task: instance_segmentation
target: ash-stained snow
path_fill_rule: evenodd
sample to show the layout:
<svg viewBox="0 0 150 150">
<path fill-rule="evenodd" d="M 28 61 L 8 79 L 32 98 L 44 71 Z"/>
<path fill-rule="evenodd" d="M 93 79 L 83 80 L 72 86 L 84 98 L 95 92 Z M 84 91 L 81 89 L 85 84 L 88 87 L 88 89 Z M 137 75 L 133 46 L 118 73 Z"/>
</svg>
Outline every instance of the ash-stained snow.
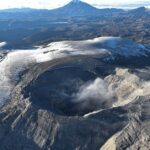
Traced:
<svg viewBox="0 0 150 150">
<path fill-rule="evenodd" d="M 137 44 L 129 40 L 123 39 L 119 37 L 99 37 L 101 38 L 96 38 L 91 40 L 79 41 L 70 41 L 54 42 L 49 44 L 46 48 L 42 47 L 42 46 L 36 49 L 28 50 L 17 50 L 9 52 L 0 62 L 0 105 L 1 105 L 8 99 L 11 92 L 14 86 L 19 79 L 19 74 L 24 70 L 28 68 L 28 67 L 37 63 L 41 63 L 47 61 L 54 60 L 52 59 L 66 57 L 74 55 L 91 55 L 104 54 L 115 55 L 117 54 L 125 56 L 133 56 L 146 55 L 146 49 L 143 45 Z M 2 47 L 7 43 L 3 42 L 1 44 L 0 42 L 0 47 Z"/>
</svg>

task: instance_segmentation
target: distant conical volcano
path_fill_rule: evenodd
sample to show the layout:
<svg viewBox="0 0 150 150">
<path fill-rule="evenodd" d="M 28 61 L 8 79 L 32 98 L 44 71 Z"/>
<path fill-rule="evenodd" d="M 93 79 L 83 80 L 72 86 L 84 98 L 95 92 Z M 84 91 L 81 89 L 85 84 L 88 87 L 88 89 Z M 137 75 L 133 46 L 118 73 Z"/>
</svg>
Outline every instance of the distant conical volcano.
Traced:
<svg viewBox="0 0 150 150">
<path fill-rule="evenodd" d="M 65 15 L 69 16 L 67 15 L 74 16 L 82 16 L 93 15 L 91 14 L 95 15 L 100 11 L 96 8 L 86 3 L 79 0 L 74 0 L 72 1 L 66 5 L 60 8 L 54 10 L 52 11 L 60 15 L 67 16 Z"/>
<path fill-rule="evenodd" d="M 80 16 L 94 16 L 106 14 L 105 15 L 108 13 L 109 14 L 116 12 L 114 13 L 119 12 L 122 10 L 114 9 L 99 9 L 94 7 L 87 3 L 83 2 L 79 0 L 73 0 L 64 6 L 63 7 L 52 10 L 52 11 L 54 14 L 54 15 L 66 17 L 64 16 L 72 16 L 70 17 L 77 16 L 75 17 Z"/>
</svg>

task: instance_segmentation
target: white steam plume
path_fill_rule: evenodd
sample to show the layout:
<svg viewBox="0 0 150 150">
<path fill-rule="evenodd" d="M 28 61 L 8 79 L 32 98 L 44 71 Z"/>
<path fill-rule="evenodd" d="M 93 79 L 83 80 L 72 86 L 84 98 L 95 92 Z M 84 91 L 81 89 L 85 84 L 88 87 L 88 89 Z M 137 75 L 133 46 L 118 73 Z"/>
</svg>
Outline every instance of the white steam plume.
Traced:
<svg viewBox="0 0 150 150">
<path fill-rule="evenodd" d="M 114 92 L 110 89 L 109 89 L 107 84 L 104 80 L 100 78 L 96 78 L 95 80 L 90 82 L 86 83 L 80 87 L 78 92 L 79 93 L 75 94 L 76 99 L 73 101 L 78 102 L 85 102 L 90 100 L 95 101 L 97 101 L 98 104 L 103 103 L 111 103 L 113 101 L 114 97 Z"/>
</svg>

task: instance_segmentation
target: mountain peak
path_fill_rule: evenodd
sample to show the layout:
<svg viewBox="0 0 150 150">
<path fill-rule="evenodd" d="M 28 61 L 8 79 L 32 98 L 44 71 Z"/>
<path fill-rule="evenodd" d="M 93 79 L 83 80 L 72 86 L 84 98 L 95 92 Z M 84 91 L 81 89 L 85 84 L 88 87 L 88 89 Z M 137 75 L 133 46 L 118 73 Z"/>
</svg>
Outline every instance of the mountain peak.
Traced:
<svg viewBox="0 0 150 150">
<path fill-rule="evenodd" d="M 150 11 L 145 7 L 140 7 L 136 9 L 129 11 L 134 15 L 135 15 L 139 17 L 145 15 L 149 15 L 150 13 Z"/>
<path fill-rule="evenodd" d="M 118 13 L 122 12 L 122 10 L 112 9 L 99 9 L 81 0 L 71 0 L 69 3 L 64 6 L 63 7 L 52 10 L 53 14 L 53 15 L 69 17 L 80 17 L 87 16 L 85 17 L 92 16 L 103 16 L 107 15 L 105 16 L 112 15 L 114 13 Z"/>
<path fill-rule="evenodd" d="M 83 2 L 79 0 L 72 0 L 71 2 L 60 8 L 54 10 L 57 15 L 59 14 L 63 16 L 69 16 L 67 15 L 74 16 L 86 16 L 93 15 L 93 16 L 97 15 L 99 11 L 98 10 L 98 9 L 92 6 L 87 3 Z"/>
<path fill-rule="evenodd" d="M 73 3 L 79 3 L 81 1 L 79 0 L 72 0 Z"/>
</svg>

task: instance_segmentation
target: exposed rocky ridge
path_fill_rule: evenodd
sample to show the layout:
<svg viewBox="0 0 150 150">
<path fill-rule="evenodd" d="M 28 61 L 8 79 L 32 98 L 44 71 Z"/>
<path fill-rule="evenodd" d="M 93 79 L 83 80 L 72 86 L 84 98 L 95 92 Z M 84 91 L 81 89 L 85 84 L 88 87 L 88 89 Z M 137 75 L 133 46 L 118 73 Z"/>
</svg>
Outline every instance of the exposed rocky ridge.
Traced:
<svg viewBox="0 0 150 150">
<path fill-rule="evenodd" d="M 130 120 L 128 125 L 123 130 L 119 136 L 117 137 L 116 141 L 117 145 L 117 149 L 126 149 L 130 150 L 139 149 L 149 150 L 150 141 L 149 143 L 150 137 L 149 129 L 150 121 L 150 115 L 149 111 L 150 101 L 150 96 L 147 96 L 143 97 L 139 97 L 139 98 L 134 105 L 130 104 L 128 107 L 130 108 L 129 115 Z"/>
</svg>

